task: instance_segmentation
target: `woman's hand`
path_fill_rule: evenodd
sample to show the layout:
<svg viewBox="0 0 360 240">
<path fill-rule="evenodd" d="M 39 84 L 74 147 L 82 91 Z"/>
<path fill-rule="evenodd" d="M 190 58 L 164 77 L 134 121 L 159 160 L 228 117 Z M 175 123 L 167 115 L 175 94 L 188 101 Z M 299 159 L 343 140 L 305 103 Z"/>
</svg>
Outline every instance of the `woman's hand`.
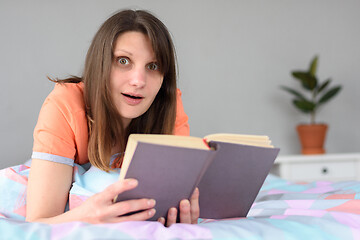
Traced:
<svg viewBox="0 0 360 240">
<path fill-rule="evenodd" d="M 136 220 L 146 220 L 152 217 L 155 213 L 154 205 L 156 201 L 149 199 L 142 199 L 125 201 L 113 203 L 114 197 L 123 192 L 137 187 L 137 180 L 132 179 L 128 179 L 124 181 L 118 181 L 108 187 L 103 191 L 94 195 L 86 200 L 79 206 L 64 213 L 65 208 L 68 198 L 71 185 L 73 168 L 67 165 L 38 159 L 33 159 L 29 176 L 27 194 L 26 221 L 34 222 L 55 223 L 60 223 L 74 221 L 81 221 L 93 223 L 108 223 Z M 134 211 L 137 213 L 130 215 L 125 215 Z"/>
<path fill-rule="evenodd" d="M 199 190 L 200 189 L 196 188 L 190 199 L 190 202 L 187 198 L 181 201 L 179 206 L 180 212 L 180 223 L 198 224 L 197 223 L 200 214 L 199 201 Z M 174 207 L 169 209 L 166 224 L 167 228 L 168 227 L 175 223 L 176 223 L 177 215 L 177 208 Z M 165 225 L 165 219 L 160 217 L 158 221 Z"/>
<path fill-rule="evenodd" d="M 81 216 L 81 220 L 90 223 L 113 223 L 127 221 L 144 221 L 152 217 L 155 213 L 155 200 L 151 199 L 144 199 L 130 200 L 114 203 L 113 202 L 114 197 L 121 193 L 132 189 L 136 187 L 138 183 L 136 179 L 128 179 L 116 182 L 108 187 L 102 192 L 95 194 L 84 202 L 78 207 L 72 210 Z M 132 212 L 137 212 L 130 215 L 125 215 Z"/>
</svg>

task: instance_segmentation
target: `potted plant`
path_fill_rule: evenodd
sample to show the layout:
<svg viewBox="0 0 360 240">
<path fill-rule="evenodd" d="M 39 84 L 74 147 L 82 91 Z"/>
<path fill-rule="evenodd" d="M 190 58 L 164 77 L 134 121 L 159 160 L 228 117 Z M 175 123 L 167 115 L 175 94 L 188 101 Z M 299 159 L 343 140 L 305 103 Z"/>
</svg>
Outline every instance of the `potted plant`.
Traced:
<svg viewBox="0 0 360 240">
<path fill-rule="evenodd" d="M 316 56 L 312 59 L 308 71 L 292 71 L 291 73 L 294 78 L 299 81 L 301 87 L 307 94 L 301 92 L 285 86 L 281 86 L 281 88 L 291 94 L 294 98 L 292 102 L 295 107 L 302 112 L 310 115 L 310 124 L 300 124 L 297 126 L 297 130 L 302 147 L 302 154 L 320 154 L 325 153 L 324 144 L 328 125 L 324 123 L 317 123 L 316 118 L 318 109 L 339 93 L 341 89 L 340 85 L 335 86 L 330 88 L 331 79 L 330 78 L 320 83 L 316 75 L 318 61 L 318 57 Z"/>
</svg>

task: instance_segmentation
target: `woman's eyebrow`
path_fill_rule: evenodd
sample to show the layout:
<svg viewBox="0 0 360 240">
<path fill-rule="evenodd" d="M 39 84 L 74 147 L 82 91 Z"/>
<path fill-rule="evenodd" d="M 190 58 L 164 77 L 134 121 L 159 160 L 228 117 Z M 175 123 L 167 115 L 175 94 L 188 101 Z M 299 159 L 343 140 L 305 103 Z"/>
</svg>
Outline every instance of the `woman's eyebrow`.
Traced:
<svg viewBox="0 0 360 240">
<path fill-rule="evenodd" d="M 126 50 L 122 49 L 116 49 L 113 54 L 116 55 L 122 55 L 120 54 L 125 53 L 131 56 L 132 56 L 134 55 L 130 52 Z M 149 62 L 157 62 L 157 60 L 155 56 L 154 59 L 153 57 L 150 61 L 149 59 Z"/>
<path fill-rule="evenodd" d="M 128 54 L 132 56 L 133 54 L 130 52 L 126 50 L 122 49 L 116 49 L 115 51 L 114 49 L 114 54 L 119 54 L 119 52 L 122 52 Z"/>
</svg>

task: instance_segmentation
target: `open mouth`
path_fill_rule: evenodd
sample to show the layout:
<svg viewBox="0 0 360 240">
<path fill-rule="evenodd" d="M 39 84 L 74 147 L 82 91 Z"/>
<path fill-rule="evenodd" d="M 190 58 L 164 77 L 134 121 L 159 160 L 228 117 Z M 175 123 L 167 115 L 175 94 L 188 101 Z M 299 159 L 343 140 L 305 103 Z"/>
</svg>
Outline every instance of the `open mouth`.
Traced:
<svg viewBox="0 0 360 240">
<path fill-rule="evenodd" d="M 143 97 L 131 95 L 123 93 L 121 94 L 132 99 L 143 99 Z"/>
</svg>

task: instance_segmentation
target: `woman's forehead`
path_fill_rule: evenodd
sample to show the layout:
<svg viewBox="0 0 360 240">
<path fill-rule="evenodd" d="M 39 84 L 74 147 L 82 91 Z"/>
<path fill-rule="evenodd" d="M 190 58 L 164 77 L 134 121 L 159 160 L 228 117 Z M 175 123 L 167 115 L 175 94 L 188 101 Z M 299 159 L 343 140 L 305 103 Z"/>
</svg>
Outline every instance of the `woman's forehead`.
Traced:
<svg viewBox="0 0 360 240">
<path fill-rule="evenodd" d="M 139 32 L 132 31 L 130 32 L 126 32 L 118 36 L 116 40 L 114 45 L 113 52 L 115 56 L 121 54 L 126 54 L 130 56 L 136 57 L 140 56 L 155 60 L 156 56 L 152 46 L 152 44 L 148 36 L 144 34 Z"/>
</svg>

